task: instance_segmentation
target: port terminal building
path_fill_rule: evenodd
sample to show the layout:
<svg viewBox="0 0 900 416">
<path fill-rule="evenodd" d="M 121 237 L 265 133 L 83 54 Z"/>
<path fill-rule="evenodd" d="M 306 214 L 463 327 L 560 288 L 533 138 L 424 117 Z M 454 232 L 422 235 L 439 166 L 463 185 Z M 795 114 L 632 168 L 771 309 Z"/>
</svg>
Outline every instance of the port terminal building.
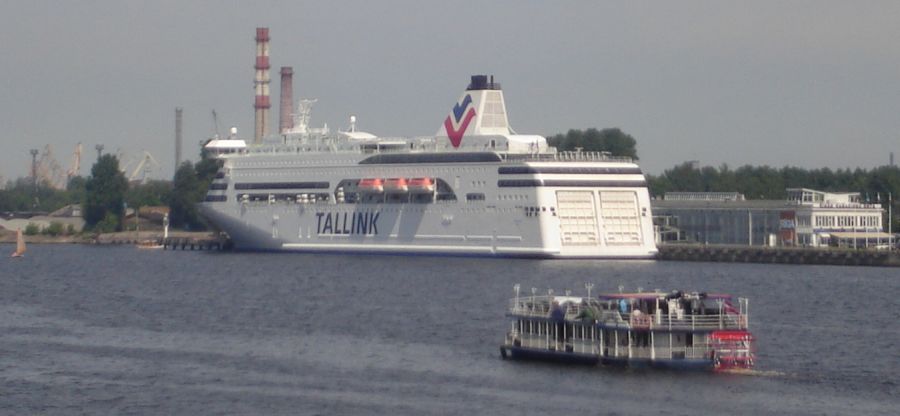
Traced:
<svg viewBox="0 0 900 416">
<path fill-rule="evenodd" d="M 671 192 L 651 201 L 659 243 L 684 242 L 761 246 L 788 246 L 866 248 L 889 248 L 892 242 L 890 234 L 883 231 L 883 225 L 886 221 L 884 209 L 877 203 L 863 202 L 860 193 L 833 193 L 804 188 L 788 188 L 786 200 L 747 200 L 741 193 L 725 192 Z"/>
</svg>

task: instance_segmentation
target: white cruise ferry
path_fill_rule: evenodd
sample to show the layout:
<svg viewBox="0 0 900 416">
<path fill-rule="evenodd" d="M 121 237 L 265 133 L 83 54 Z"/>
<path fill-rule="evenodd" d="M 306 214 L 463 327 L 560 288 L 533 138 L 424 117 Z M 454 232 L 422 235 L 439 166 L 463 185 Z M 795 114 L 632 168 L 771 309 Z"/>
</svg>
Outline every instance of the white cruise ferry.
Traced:
<svg viewBox="0 0 900 416">
<path fill-rule="evenodd" d="M 200 209 L 204 216 L 230 237 L 236 249 L 317 252 L 347 252 L 557 258 L 653 258 L 657 253 L 646 181 L 638 165 L 629 159 L 591 152 L 556 152 L 542 136 L 516 134 L 509 126 L 501 85 L 484 75 L 476 75 L 453 108 L 435 136 L 414 138 L 382 138 L 354 129 L 338 133 L 309 128 L 308 106 L 299 112 L 297 128 L 273 142 L 249 145 L 234 138 L 210 141 L 204 148 L 221 159 L 221 167 Z"/>
</svg>

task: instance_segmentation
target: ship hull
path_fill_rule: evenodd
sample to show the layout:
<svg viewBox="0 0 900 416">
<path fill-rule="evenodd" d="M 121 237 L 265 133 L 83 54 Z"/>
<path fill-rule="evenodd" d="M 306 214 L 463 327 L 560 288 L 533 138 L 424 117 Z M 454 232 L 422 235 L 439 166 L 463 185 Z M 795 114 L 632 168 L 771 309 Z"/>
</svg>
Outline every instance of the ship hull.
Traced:
<svg viewBox="0 0 900 416">
<path fill-rule="evenodd" d="M 651 259 L 657 254 L 649 208 L 649 197 L 643 177 L 634 164 L 626 166 L 595 162 L 578 164 L 576 169 L 618 169 L 626 173 L 616 175 L 540 173 L 558 172 L 561 165 L 573 170 L 572 164 L 526 163 L 511 165 L 507 163 L 437 164 L 429 166 L 384 165 L 364 166 L 326 166 L 315 169 L 269 173 L 264 186 L 282 186 L 286 184 L 315 184 L 321 190 L 293 190 L 289 194 L 280 189 L 252 193 L 242 190 L 259 184 L 247 185 L 243 177 L 252 176 L 237 165 L 226 165 L 229 174 L 200 207 L 201 214 L 227 235 L 237 250 L 475 256 L 493 257 Z M 384 178 L 430 177 L 453 192 L 425 197 L 416 193 L 348 196 L 347 183 L 371 177 Z M 270 164 L 290 166 L 292 159 L 274 159 Z"/>
</svg>

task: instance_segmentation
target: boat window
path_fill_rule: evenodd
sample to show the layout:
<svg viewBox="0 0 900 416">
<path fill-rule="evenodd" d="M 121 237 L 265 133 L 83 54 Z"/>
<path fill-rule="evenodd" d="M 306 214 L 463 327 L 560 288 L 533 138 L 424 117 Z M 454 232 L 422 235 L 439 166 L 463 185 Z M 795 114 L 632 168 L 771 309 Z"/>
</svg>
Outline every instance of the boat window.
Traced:
<svg viewBox="0 0 900 416">
<path fill-rule="evenodd" d="M 498 180 L 498 187 L 647 187 L 646 180 L 624 180 L 620 181 L 614 180 L 570 180 L 524 179 L 513 179 L 511 180 Z"/>
<path fill-rule="evenodd" d="M 228 198 L 224 195 L 206 195 L 204 201 L 209 202 L 225 202 Z"/>
<path fill-rule="evenodd" d="M 466 195 L 466 200 L 469 201 L 484 201 L 485 197 L 484 193 L 469 193 L 467 194 Z"/>
<path fill-rule="evenodd" d="M 538 167 L 532 166 L 505 166 L 498 168 L 498 174 L 534 174 L 538 173 L 549 174 L 595 174 L 599 175 L 614 174 L 634 174 L 638 175 L 642 174 L 641 168 L 635 167 L 566 167 L 554 166 L 546 167 L 542 166 Z"/>
<path fill-rule="evenodd" d="M 272 202 L 305 203 L 322 203 L 331 201 L 328 193 L 246 193 L 244 194 L 238 194 L 236 199 L 251 202 Z"/>
<path fill-rule="evenodd" d="M 235 183 L 234 189 L 239 190 L 271 189 L 328 189 L 331 185 L 327 182 L 272 182 L 270 183 L 265 182 L 261 183 Z"/>
</svg>

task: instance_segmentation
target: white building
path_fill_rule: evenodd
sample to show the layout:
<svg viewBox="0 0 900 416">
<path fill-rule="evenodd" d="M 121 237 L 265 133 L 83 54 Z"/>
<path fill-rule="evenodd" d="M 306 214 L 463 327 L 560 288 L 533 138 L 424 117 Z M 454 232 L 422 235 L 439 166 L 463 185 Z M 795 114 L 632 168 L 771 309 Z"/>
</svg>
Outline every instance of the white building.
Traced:
<svg viewBox="0 0 900 416">
<path fill-rule="evenodd" d="M 782 212 L 782 240 L 793 239 L 798 245 L 819 246 L 828 245 L 850 247 L 889 247 L 890 235 L 883 232 L 883 217 L 884 211 L 880 205 L 862 202 L 860 193 L 831 193 L 802 188 L 788 188 L 788 201 L 798 206 L 793 213 L 793 219 L 790 212 Z"/>
<path fill-rule="evenodd" d="M 834 246 L 857 248 L 871 247 L 886 248 L 890 247 L 890 234 L 883 232 L 884 211 L 879 204 L 863 203 L 859 193 L 831 193 L 802 188 L 789 188 L 787 200 L 746 200 L 740 193 L 716 192 L 686 192 L 666 193 L 664 198 L 651 201 L 652 209 L 659 234 L 666 241 L 683 240 L 709 244 L 770 245 L 789 246 L 809 246 L 813 247 Z"/>
</svg>

